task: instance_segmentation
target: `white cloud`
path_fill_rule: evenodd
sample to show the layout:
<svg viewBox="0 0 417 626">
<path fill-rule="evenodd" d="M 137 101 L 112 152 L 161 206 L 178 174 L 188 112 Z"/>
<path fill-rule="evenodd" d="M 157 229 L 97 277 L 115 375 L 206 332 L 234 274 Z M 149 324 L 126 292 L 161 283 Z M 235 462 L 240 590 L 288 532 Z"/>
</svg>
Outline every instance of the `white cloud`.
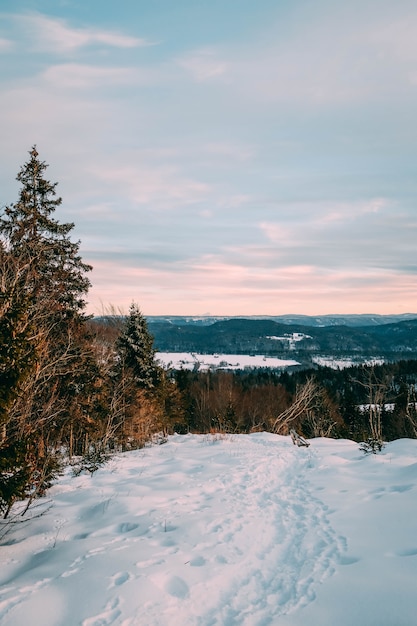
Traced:
<svg viewBox="0 0 417 626">
<path fill-rule="evenodd" d="M 177 60 L 178 65 L 190 73 L 193 78 L 198 82 L 203 82 L 218 78 L 226 73 L 228 69 L 228 65 L 224 60 L 220 59 L 215 51 L 210 49 L 201 49 L 193 52 Z"/>
<path fill-rule="evenodd" d="M 347 7 L 332 5 L 333 9 L 325 15 L 319 13 L 309 21 L 302 21 L 292 24 L 291 35 L 287 37 L 277 24 L 271 24 L 262 39 L 223 50 L 221 65 L 218 60 L 219 72 L 227 73 L 227 82 L 236 99 L 272 103 L 296 103 L 297 107 L 359 104 L 380 97 L 394 97 L 403 89 L 407 90 L 415 78 L 417 70 L 417 13 L 406 14 L 397 20 L 390 20 L 386 15 L 364 14 L 360 20 L 356 11 Z M 206 76 L 210 76 L 210 62 L 215 73 L 218 56 L 213 48 L 209 54 L 197 53 L 189 58 L 187 66 L 202 81 L 205 76 L 205 63 L 209 64 Z"/>
<path fill-rule="evenodd" d="M 364 216 L 369 215 L 379 214 L 387 208 L 392 207 L 392 203 L 389 199 L 376 197 L 368 200 L 352 202 L 339 202 L 327 203 L 317 206 L 318 216 L 311 222 L 316 226 L 323 226 L 329 224 L 333 224 L 340 223 L 345 224 L 356 220 Z"/>
<path fill-rule="evenodd" d="M 139 162 L 136 166 L 126 165 L 122 167 L 115 165 L 103 166 L 98 169 L 91 168 L 91 173 L 107 187 L 111 187 L 118 196 L 119 192 L 126 197 L 135 205 L 150 205 L 154 210 L 168 209 L 200 202 L 207 197 L 210 191 L 210 186 L 203 182 L 185 176 L 173 166 L 163 166 L 152 168 Z"/>
<path fill-rule="evenodd" d="M 294 234 L 290 228 L 279 223 L 266 222 L 262 222 L 258 225 L 260 229 L 264 235 L 268 240 L 281 245 L 290 245 L 293 240 L 293 234 Z"/>
<path fill-rule="evenodd" d="M 63 64 L 50 66 L 42 75 L 47 82 L 57 87 L 70 89 L 87 87 L 93 89 L 100 85 L 131 84 L 137 81 L 139 74 L 135 69 L 119 67 L 102 67 L 78 64 Z"/>
<path fill-rule="evenodd" d="M 36 48 L 46 51 L 52 51 L 64 54 L 73 52 L 81 48 L 97 44 L 120 48 L 131 48 L 150 45 L 153 45 L 144 39 L 130 36 L 114 32 L 92 28 L 75 28 L 68 26 L 65 20 L 50 17 L 40 14 L 31 14 L 29 15 L 21 15 L 13 17 L 17 22 L 26 32 L 28 36 L 34 43 Z"/>
<path fill-rule="evenodd" d="M 214 155 L 217 157 L 224 157 L 227 159 L 238 161 L 249 161 L 255 154 L 255 150 L 251 147 L 243 146 L 229 142 L 211 142 L 202 148 L 209 154 Z"/>
<path fill-rule="evenodd" d="M 90 311 L 98 314 L 103 303 L 116 302 L 127 308 L 133 299 L 138 299 L 145 314 L 202 314 L 209 309 L 213 315 L 235 315 L 241 313 L 247 315 L 271 315 L 300 311 L 310 314 L 343 313 L 368 313 L 377 309 L 382 313 L 391 313 L 398 308 L 399 301 L 403 310 L 405 301 L 413 308 L 409 295 L 415 281 L 414 276 L 387 270 L 375 270 L 366 268 L 337 270 L 319 268 L 308 264 L 281 265 L 275 268 L 267 268 L 242 265 L 221 259 L 213 255 L 191 258 L 182 265 L 175 264 L 158 268 L 113 265 L 106 260 L 95 262 L 93 273 L 93 287 L 90 293 Z"/>
<path fill-rule="evenodd" d="M 369 37 L 372 44 L 376 46 L 379 56 L 383 59 L 387 61 L 393 56 L 403 61 L 410 61 L 417 64 L 417 40 L 416 36 L 417 28 L 417 12 L 412 12 L 396 19 L 384 20 L 380 20 L 371 31 Z"/>
<path fill-rule="evenodd" d="M 371 213 L 378 213 L 388 207 L 391 203 L 388 199 L 384 198 L 374 198 L 365 204 L 364 208 L 364 212 Z"/>
<path fill-rule="evenodd" d="M 7 51 L 13 48 L 14 45 L 12 41 L 8 39 L 4 38 L 0 38 L 0 53 L 3 52 Z"/>
<path fill-rule="evenodd" d="M 248 205 L 254 201 L 253 197 L 247 194 L 235 193 L 231 193 L 230 190 L 223 192 L 218 191 L 218 196 L 216 202 L 216 206 L 220 209 L 235 209 L 243 207 Z"/>
</svg>

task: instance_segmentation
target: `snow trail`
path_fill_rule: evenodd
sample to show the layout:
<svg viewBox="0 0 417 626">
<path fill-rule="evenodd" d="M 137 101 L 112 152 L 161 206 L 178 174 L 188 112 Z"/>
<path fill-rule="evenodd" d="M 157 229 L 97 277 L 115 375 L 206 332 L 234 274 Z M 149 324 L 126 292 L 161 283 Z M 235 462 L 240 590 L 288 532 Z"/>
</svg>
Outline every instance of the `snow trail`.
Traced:
<svg viewBox="0 0 417 626">
<path fill-rule="evenodd" d="M 276 437 L 251 436 L 251 445 L 247 448 L 245 439 L 237 439 L 234 452 L 239 460 L 227 476 L 221 474 L 217 478 L 218 487 L 216 493 L 222 504 L 212 507 L 223 512 L 202 529 L 206 541 L 203 546 L 195 538 L 195 548 L 203 549 L 217 560 L 217 566 L 202 583 L 206 589 L 207 601 L 199 614 L 190 618 L 190 608 L 195 605 L 192 595 L 202 593 L 198 587 L 190 591 L 190 603 L 184 602 L 181 623 L 202 625 L 270 624 L 276 618 L 310 602 L 315 598 L 315 587 L 334 571 L 334 564 L 339 558 L 343 540 L 338 539 L 327 518 L 326 507 L 309 492 L 308 475 L 315 463 L 314 454 L 309 450 L 296 448 L 289 442 L 285 450 L 277 450 Z"/>
<path fill-rule="evenodd" d="M 120 455 L 94 474 L 74 478 L 69 472 L 53 486 L 43 515 L 26 524 L 17 524 L 0 544 L 0 626 L 224 626 L 304 626 L 310 624 L 350 626 L 365 623 L 370 626 L 414 626 L 417 607 L 415 589 L 417 570 L 416 513 L 417 471 L 417 440 L 402 440 L 389 443 L 381 454 L 364 456 L 353 441 L 314 439 L 309 449 L 294 447 L 290 438 L 260 432 L 252 435 L 214 436 L 191 435 L 170 437 L 167 444 Z"/>
<path fill-rule="evenodd" d="M 0 613 L 5 625 L 20 626 L 27 624 L 31 612 L 48 601 L 48 611 L 42 618 L 42 626 L 177 626 L 264 626 L 277 623 L 276 619 L 306 605 L 314 599 L 317 587 L 333 571 L 343 549 L 343 541 L 337 537 L 328 520 L 326 506 L 310 492 L 308 476 L 316 464 L 315 451 L 293 447 L 290 439 L 262 433 L 249 436 L 200 436 L 196 445 L 196 436 L 174 436 L 165 445 L 120 456 L 92 477 L 64 478 L 52 489 L 55 507 L 33 525 L 38 553 L 16 568 L 10 564 L 6 587 L 0 597 Z M 88 581 L 88 593 L 80 593 L 79 580 Z M 33 569 L 39 582 L 33 583 Z"/>
</svg>

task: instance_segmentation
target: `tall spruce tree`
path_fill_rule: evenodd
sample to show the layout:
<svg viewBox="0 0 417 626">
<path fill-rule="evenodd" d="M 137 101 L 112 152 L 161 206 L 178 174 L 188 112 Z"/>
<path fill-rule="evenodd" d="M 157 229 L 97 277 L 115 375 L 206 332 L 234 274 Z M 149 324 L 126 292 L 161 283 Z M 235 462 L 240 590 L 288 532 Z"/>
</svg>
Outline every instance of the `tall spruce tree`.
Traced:
<svg viewBox="0 0 417 626">
<path fill-rule="evenodd" d="M 38 303 L 45 299 L 54 300 L 54 309 L 62 314 L 73 314 L 82 311 L 85 306 L 84 298 L 91 284 L 85 274 L 92 268 L 83 262 L 79 254 L 79 242 L 72 242 L 68 236 L 74 227 L 73 223 L 61 224 L 51 216 L 63 200 L 55 194 L 57 183 L 51 184 L 44 176 L 48 164 L 38 159 L 38 153 L 35 145 L 30 152 L 30 159 L 20 170 L 17 179 L 21 184 L 21 188 L 18 201 L 4 209 L 4 215 L 0 220 L 0 234 L 8 252 L 28 268 L 28 282 L 26 287 Z"/>
<path fill-rule="evenodd" d="M 79 400 L 73 390 L 83 387 L 83 369 L 87 374 L 89 358 L 86 353 L 85 298 L 90 284 L 86 274 L 92 268 L 83 262 L 79 254 L 79 242 L 73 243 L 69 236 L 74 226 L 72 223 L 60 223 L 51 216 L 62 201 L 56 194 L 56 184 L 51 184 L 45 177 L 46 164 L 39 160 L 35 145 L 30 152 L 30 159 L 21 169 L 16 178 L 21 184 L 18 202 L 6 207 L 0 221 L 0 248 L 2 260 L 0 282 L 0 336 L 2 343 L 0 354 L 0 381 L 4 386 L 0 399 L 0 451 L 7 462 L 0 467 L 0 509 L 7 512 L 15 499 L 28 491 L 42 491 L 53 473 L 55 450 L 60 446 L 77 411 Z"/>
<path fill-rule="evenodd" d="M 110 407 L 119 407 L 118 432 L 119 441 L 122 445 L 129 448 L 143 445 L 152 438 L 155 434 L 163 431 L 166 419 L 164 401 L 164 372 L 155 359 L 155 349 L 153 345 L 154 340 L 148 329 L 147 322 L 136 303 L 132 303 L 116 343 L 117 358 L 113 378 L 113 399 Z"/>
<path fill-rule="evenodd" d="M 147 321 L 141 312 L 137 304 L 132 303 L 129 310 L 129 314 L 126 320 L 125 327 L 117 342 L 117 348 L 119 356 L 119 368 L 130 371 L 133 377 L 136 386 L 141 389 L 150 390 L 157 386 L 160 380 L 161 369 L 156 362 L 155 357 L 155 350 L 153 346 L 154 340 L 148 329 Z"/>
</svg>

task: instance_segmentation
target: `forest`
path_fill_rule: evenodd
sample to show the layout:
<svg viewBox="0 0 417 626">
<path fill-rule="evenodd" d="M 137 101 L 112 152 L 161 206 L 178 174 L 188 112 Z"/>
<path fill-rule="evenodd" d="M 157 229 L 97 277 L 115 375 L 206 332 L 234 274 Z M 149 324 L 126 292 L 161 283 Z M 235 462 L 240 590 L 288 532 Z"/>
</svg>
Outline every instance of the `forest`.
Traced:
<svg viewBox="0 0 417 626">
<path fill-rule="evenodd" d="M 235 354 L 248 354 L 252 353 L 283 358 L 293 358 L 303 363 L 312 365 L 315 357 L 325 354 L 342 358 L 351 357 L 355 359 L 368 357 L 372 359 L 376 355 L 386 361 L 417 358 L 417 318 L 375 325 L 350 326 L 345 323 L 318 326 L 295 324 L 285 324 L 272 319 L 234 318 L 214 321 L 210 324 L 185 324 L 173 319 L 169 320 L 150 318 L 148 324 L 160 351 L 164 351 Z"/>
<path fill-rule="evenodd" d="M 186 431 L 206 432 L 211 429 L 226 432 L 243 432 L 268 431 L 286 435 L 291 427 L 306 437 L 324 437 L 347 438 L 360 442 L 372 438 L 378 441 L 417 436 L 416 390 L 417 386 L 417 360 L 408 360 L 379 365 L 355 366 L 339 370 L 326 367 L 288 372 L 261 369 L 234 371 L 194 372 L 183 370 L 171 372 L 176 387 L 181 393 Z"/>
<path fill-rule="evenodd" d="M 230 372 L 195 372 L 165 369 L 156 361 L 154 339 L 138 304 L 133 301 L 125 317 L 111 313 L 96 320 L 85 313 L 91 267 L 80 257 L 80 243 L 71 239 L 74 223 L 59 223 L 54 214 L 63 201 L 57 194 L 57 184 L 46 179 L 46 166 L 34 146 L 17 176 L 20 186 L 18 200 L 2 209 L 0 225 L 0 514 L 6 519 L 16 501 L 26 500 L 28 507 L 46 491 L 63 467 L 72 465 L 74 472 L 95 471 L 111 454 L 144 446 L 153 441 L 161 442 L 171 433 L 228 433 L 266 431 L 287 435 L 292 428 L 305 437 L 342 437 L 369 443 L 372 452 L 385 441 L 402 437 L 417 437 L 416 391 L 417 379 L 417 360 L 333 370 L 322 367 L 294 372 L 262 370 Z"/>
</svg>

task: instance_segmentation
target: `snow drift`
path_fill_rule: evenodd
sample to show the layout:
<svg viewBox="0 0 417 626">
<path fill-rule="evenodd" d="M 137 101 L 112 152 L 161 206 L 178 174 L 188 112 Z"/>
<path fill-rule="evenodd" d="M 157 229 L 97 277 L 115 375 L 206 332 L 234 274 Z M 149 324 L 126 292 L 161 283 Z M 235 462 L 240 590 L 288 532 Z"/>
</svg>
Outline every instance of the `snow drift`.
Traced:
<svg viewBox="0 0 417 626">
<path fill-rule="evenodd" d="M 250 435 L 217 436 L 193 435 L 170 437 L 166 444 L 119 455 L 95 474 L 73 477 L 69 471 L 49 490 L 50 502 L 43 501 L 44 514 L 26 523 L 14 525 L 0 546 L 0 621 L 3 626 L 236 626 L 335 626 L 412 626 L 416 625 L 417 533 L 417 441 L 402 440 L 389 443 L 380 455 L 364 455 L 353 441 L 314 439 L 309 448 L 296 448 L 288 437 L 259 433 Z"/>
</svg>

